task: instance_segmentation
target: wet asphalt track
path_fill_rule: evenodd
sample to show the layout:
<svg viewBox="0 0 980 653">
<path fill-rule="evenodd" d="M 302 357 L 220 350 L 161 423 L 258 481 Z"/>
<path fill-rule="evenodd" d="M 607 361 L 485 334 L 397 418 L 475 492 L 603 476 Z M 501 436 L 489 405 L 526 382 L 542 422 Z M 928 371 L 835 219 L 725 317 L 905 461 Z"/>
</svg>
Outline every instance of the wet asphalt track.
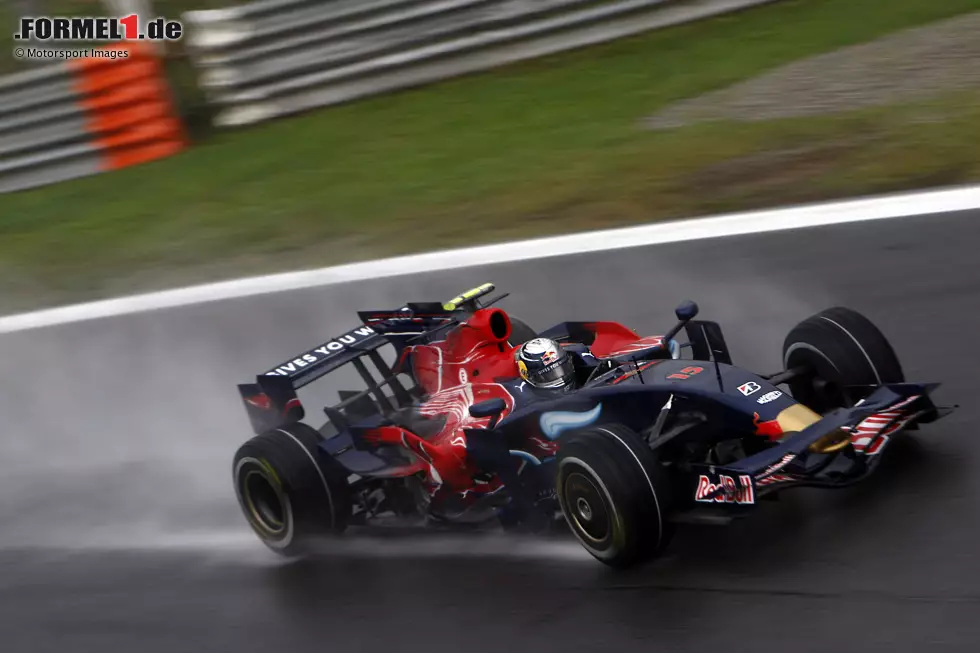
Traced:
<svg viewBox="0 0 980 653">
<path fill-rule="evenodd" d="M 978 475 L 976 336 L 980 331 L 980 214 L 959 214 L 838 226 L 599 254 L 289 293 L 0 336 L 0 456 L 0 649 L 6 653 L 36 652 L 373 651 L 707 651 L 980 651 L 980 481 Z M 354 309 L 395 307 L 405 300 L 443 299 L 487 279 L 516 294 L 502 305 L 540 328 L 563 319 L 615 318 L 652 333 L 672 325 L 672 305 L 689 296 L 700 303 L 703 318 L 721 320 L 737 361 L 762 371 L 777 370 L 782 337 L 795 322 L 826 306 L 844 304 L 862 311 L 881 325 L 901 353 L 909 379 L 944 381 L 940 399 L 962 405 L 957 414 L 892 447 L 879 475 L 864 486 L 836 493 L 801 490 L 734 527 L 689 529 L 676 539 L 668 557 L 635 573 L 611 574 L 568 541 L 437 539 L 355 543 L 314 563 L 282 565 L 253 538 L 238 514 L 230 484 L 229 457 L 249 432 L 233 384 L 349 326 Z"/>
</svg>

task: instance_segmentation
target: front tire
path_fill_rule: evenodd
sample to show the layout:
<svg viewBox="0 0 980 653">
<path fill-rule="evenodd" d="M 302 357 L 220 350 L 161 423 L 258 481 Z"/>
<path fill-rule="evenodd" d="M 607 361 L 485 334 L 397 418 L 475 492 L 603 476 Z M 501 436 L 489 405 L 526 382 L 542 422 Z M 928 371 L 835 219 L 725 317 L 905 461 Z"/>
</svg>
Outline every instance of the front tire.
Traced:
<svg viewBox="0 0 980 653">
<path fill-rule="evenodd" d="M 321 451 L 318 445 L 322 438 L 316 430 L 301 422 L 268 431 L 249 440 L 238 449 L 233 460 L 233 479 L 239 504 L 250 526 L 263 543 L 278 554 L 289 557 L 310 553 L 317 540 L 344 532 L 351 513 L 351 498 L 344 468 L 336 461 Z"/>
<path fill-rule="evenodd" d="M 904 382 L 905 378 L 900 362 L 884 334 L 868 318 L 850 309 L 838 307 L 825 310 L 803 321 L 791 330 L 784 341 L 783 350 L 784 365 L 786 369 L 802 367 L 809 373 L 788 383 L 794 399 L 819 413 L 824 413 L 835 408 L 852 406 L 878 385 Z M 849 388 L 845 386 L 865 386 L 857 388 Z"/>
<path fill-rule="evenodd" d="M 666 480 L 654 454 L 633 431 L 622 426 L 611 425 L 573 432 L 562 438 L 557 458 L 557 474 L 556 487 L 560 505 L 567 523 L 584 548 L 599 561 L 616 568 L 626 568 L 649 560 L 661 553 L 669 542 L 672 530 L 667 520 L 670 505 Z"/>
</svg>

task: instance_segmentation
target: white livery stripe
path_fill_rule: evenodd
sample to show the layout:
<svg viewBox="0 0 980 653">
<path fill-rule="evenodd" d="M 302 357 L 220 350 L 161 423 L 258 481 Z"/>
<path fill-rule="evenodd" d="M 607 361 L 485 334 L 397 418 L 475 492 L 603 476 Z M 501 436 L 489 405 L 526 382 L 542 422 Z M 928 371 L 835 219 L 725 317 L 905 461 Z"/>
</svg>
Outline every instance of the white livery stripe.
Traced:
<svg viewBox="0 0 980 653">
<path fill-rule="evenodd" d="M 895 410 L 909 405 L 922 395 L 914 395 L 890 407 L 888 411 L 874 414 L 850 429 L 851 435 L 851 442 L 855 449 L 869 455 L 875 455 L 889 439 L 889 434 L 897 431 L 902 428 L 911 420 L 912 416 L 903 416 L 902 410 Z M 867 445 L 874 443 L 869 449 Z"/>
</svg>

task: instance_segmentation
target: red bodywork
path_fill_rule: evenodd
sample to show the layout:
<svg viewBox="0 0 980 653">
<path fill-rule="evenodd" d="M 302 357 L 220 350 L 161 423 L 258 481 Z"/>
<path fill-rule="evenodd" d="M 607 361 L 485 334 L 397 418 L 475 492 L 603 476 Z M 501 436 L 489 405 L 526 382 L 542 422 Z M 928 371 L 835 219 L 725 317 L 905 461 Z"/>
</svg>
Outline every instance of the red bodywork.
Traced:
<svg viewBox="0 0 980 653">
<path fill-rule="evenodd" d="M 395 369 L 409 364 L 416 380 L 427 394 L 419 409 L 422 415 L 446 417 L 445 426 L 437 435 L 424 439 L 401 427 L 389 426 L 370 430 L 362 437 L 371 442 L 400 446 L 414 452 L 420 464 L 402 469 L 402 476 L 426 471 L 428 485 L 433 493 L 441 488 L 474 497 L 494 492 L 500 488 L 499 478 L 483 484 L 473 480 L 479 471 L 467 459 L 466 436 L 463 429 L 485 427 L 491 418 L 474 418 L 468 413 L 471 404 L 498 398 L 505 402 L 505 408 L 498 419 L 503 419 L 515 409 L 515 398 L 496 379 L 512 379 L 519 376 L 515 356 L 516 348 L 508 343 L 511 332 L 510 319 L 502 309 L 488 308 L 476 311 L 469 320 L 448 331 L 444 340 L 429 344 L 408 346 L 404 351 Z M 660 337 L 641 338 L 625 326 L 612 322 L 595 322 L 584 325 L 596 335 L 591 350 L 598 359 L 640 351 L 661 344 Z M 533 437 L 528 443 L 534 450 L 529 452 L 540 458 L 552 456 L 557 448 L 556 443 Z"/>
<path fill-rule="evenodd" d="M 593 355 L 597 358 L 601 359 L 638 353 L 647 349 L 660 346 L 664 339 L 659 336 L 640 337 L 636 332 L 618 323 L 612 322 L 585 323 L 585 328 L 595 334 L 595 339 L 590 348 Z"/>
<path fill-rule="evenodd" d="M 444 340 L 429 344 L 408 346 L 403 352 L 396 369 L 408 363 L 417 382 L 425 392 L 426 400 L 419 406 L 419 413 L 428 416 L 444 416 L 447 422 L 439 433 L 425 440 L 403 428 L 392 426 L 370 430 L 362 436 L 368 441 L 405 447 L 419 457 L 419 464 L 402 470 L 403 476 L 425 470 L 430 489 L 434 492 L 441 487 L 459 493 L 485 494 L 500 489 L 499 479 L 489 483 L 475 483 L 474 476 L 480 471 L 467 461 L 465 428 L 484 428 L 491 418 L 474 418 L 468 414 L 471 404 L 495 398 L 504 399 L 505 407 L 500 420 L 514 409 L 514 399 L 504 387 L 494 382 L 494 378 L 513 378 L 519 375 L 515 358 L 515 348 L 507 344 L 511 329 L 509 317 L 501 309 L 482 309 L 475 312 L 469 320 L 448 331 Z"/>
</svg>

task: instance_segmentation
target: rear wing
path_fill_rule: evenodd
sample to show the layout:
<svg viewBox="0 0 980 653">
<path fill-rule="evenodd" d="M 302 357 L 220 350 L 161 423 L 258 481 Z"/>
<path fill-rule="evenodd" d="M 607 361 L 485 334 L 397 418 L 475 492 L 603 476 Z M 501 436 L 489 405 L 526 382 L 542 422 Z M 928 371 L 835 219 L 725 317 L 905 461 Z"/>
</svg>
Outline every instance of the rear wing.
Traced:
<svg viewBox="0 0 980 653">
<path fill-rule="evenodd" d="M 366 413 L 389 412 L 395 410 L 392 399 L 401 407 L 413 403 L 415 388 L 409 389 L 390 368 L 378 350 L 390 341 L 369 326 L 360 326 L 276 366 L 257 376 L 255 383 L 239 384 L 238 388 L 254 432 L 258 434 L 305 418 L 306 412 L 295 391 L 348 364 L 353 365 L 367 386 L 363 392 L 344 392 L 340 403 L 324 410 L 339 431 L 344 429 L 348 420 L 344 415 L 352 410 L 362 417 Z M 384 390 L 388 386 L 394 395 L 390 398 Z M 366 361 L 372 364 L 374 371 L 368 369 Z"/>
<path fill-rule="evenodd" d="M 289 380 L 294 389 L 298 389 L 312 382 L 363 355 L 375 351 L 387 343 L 386 339 L 369 326 L 361 326 L 301 354 L 259 375 L 283 377 Z"/>
<path fill-rule="evenodd" d="M 353 365 L 368 388 L 359 392 L 341 391 L 341 403 L 323 409 L 339 432 L 348 428 L 350 421 L 380 414 L 384 415 L 413 404 L 420 394 L 420 389 L 409 374 L 411 388 L 407 387 L 381 356 L 379 349 L 389 344 L 395 348 L 396 360 L 401 361 L 403 352 L 409 344 L 427 341 L 445 329 L 459 323 L 464 316 L 499 301 L 505 294 L 486 301 L 480 300 L 496 288 L 491 282 L 467 291 L 445 303 L 427 302 L 409 303 L 398 309 L 357 312 L 362 325 L 317 346 L 258 375 L 255 383 L 239 384 L 238 388 L 254 431 L 258 434 L 304 418 L 306 412 L 295 391 L 348 364 Z M 385 387 L 391 390 L 391 397 L 385 393 Z M 373 371 L 368 368 L 367 361 L 374 367 Z"/>
</svg>

